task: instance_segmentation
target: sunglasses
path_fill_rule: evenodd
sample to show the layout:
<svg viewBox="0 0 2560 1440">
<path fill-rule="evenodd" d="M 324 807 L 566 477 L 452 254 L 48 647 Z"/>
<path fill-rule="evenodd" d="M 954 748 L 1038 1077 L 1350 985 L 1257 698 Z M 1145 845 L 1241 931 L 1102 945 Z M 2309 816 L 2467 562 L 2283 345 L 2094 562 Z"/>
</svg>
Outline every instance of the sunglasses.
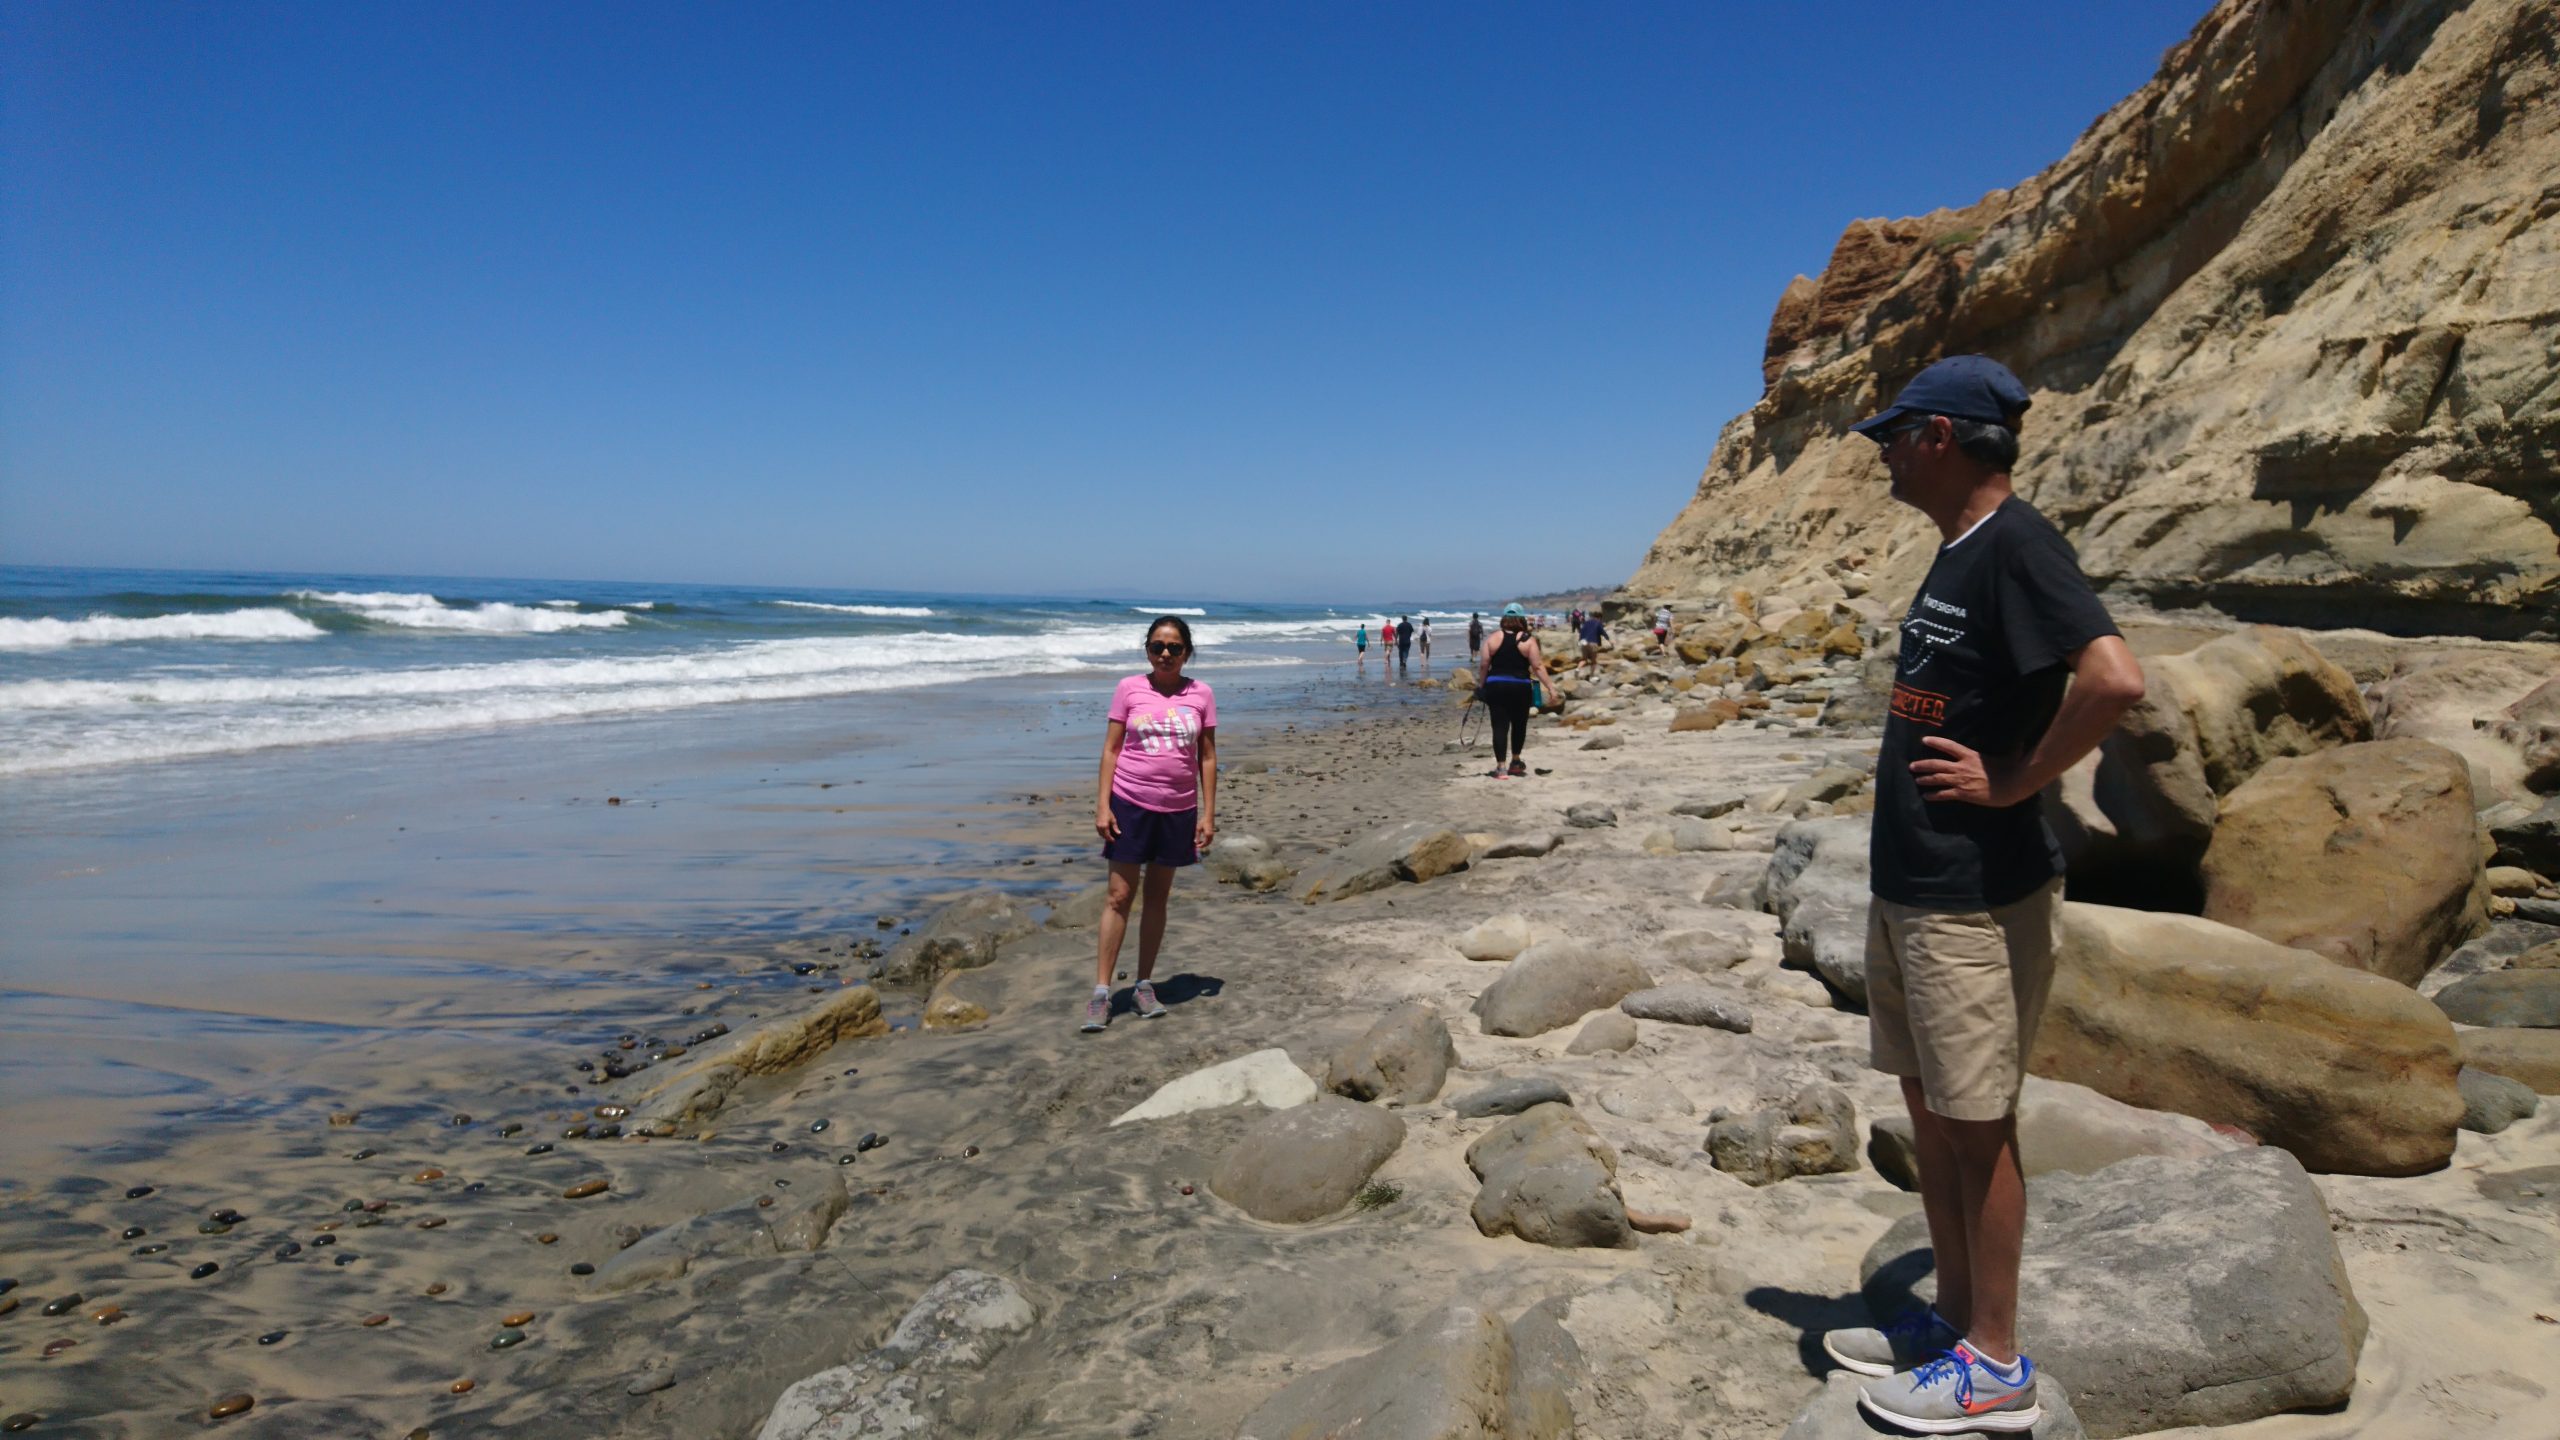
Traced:
<svg viewBox="0 0 2560 1440">
<path fill-rule="evenodd" d="M 1145 646 L 1146 652 L 1152 655 L 1173 655 L 1183 653 L 1188 647 L 1181 642 L 1164 642 L 1148 641 Z"/>
<path fill-rule="evenodd" d="M 1894 442 L 1903 435 L 1928 428 L 1933 417 L 1924 417 L 1919 419 L 1904 422 L 1874 433 L 1870 437 L 1878 446 L 1880 450 L 1889 449 Z"/>
</svg>

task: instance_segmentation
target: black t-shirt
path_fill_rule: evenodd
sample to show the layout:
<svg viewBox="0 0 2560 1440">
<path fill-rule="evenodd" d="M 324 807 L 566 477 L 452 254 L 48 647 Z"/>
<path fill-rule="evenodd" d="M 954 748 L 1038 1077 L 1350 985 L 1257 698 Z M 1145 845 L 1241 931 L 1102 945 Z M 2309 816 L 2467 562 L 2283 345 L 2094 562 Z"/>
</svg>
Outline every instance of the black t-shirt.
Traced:
<svg viewBox="0 0 2560 1440">
<path fill-rule="evenodd" d="M 2022 759 L 2040 741 L 2055 715 L 2070 677 L 2068 657 L 2097 638 L 2119 633 L 2082 573 L 2070 546 L 2048 521 L 2025 502 L 2012 496 L 1959 541 L 1941 548 L 1904 621 L 1888 719 L 1879 753 L 1870 857 L 1872 891 L 1887 900 L 1936 910 L 1977 910 L 2018 902 L 2062 872 L 2062 855 L 2036 796 L 2006 809 L 1925 800 L 1909 764 L 1939 754 L 1921 742 L 1933 734 L 1978 751 L 1989 761 Z"/>
</svg>

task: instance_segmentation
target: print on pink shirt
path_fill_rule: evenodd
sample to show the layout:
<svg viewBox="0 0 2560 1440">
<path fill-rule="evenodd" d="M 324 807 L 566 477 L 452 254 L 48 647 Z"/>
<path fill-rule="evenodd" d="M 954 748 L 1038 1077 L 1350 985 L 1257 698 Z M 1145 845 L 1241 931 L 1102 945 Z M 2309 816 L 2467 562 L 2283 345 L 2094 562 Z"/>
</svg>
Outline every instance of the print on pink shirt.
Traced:
<svg viewBox="0 0 2560 1440">
<path fill-rule="evenodd" d="M 1107 717 L 1124 725 L 1123 747 L 1114 772 L 1113 793 L 1144 808 L 1169 813 L 1194 808 L 1198 805 L 1198 736 L 1217 725 L 1214 695 L 1207 683 L 1189 679 L 1172 697 L 1159 694 L 1145 675 L 1125 677 L 1115 689 Z"/>
</svg>

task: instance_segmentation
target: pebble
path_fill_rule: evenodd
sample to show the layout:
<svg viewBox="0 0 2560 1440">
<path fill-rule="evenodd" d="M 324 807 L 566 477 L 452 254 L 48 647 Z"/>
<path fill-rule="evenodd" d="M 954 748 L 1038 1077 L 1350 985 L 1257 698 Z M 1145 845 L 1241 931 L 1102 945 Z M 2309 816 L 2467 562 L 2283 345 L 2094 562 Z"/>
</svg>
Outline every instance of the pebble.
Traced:
<svg viewBox="0 0 2560 1440">
<path fill-rule="evenodd" d="M 429 1296 L 439 1296 L 447 1292 L 449 1287 L 443 1282 L 434 1282 L 425 1287 L 424 1293 Z"/>
<path fill-rule="evenodd" d="M 69 1338 L 60 1338 L 47 1342 L 40 1357 L 48 1360 L 61 1353 L 76 1346 L 79 1342 Z"/>
<path fill-rule="evenodd" d="M 253 1408 L 255 1404 L 254 1397 L 246 1393 L 236 1393 L 217 1400 L 209 1409 L 210 1418 L 219 1420 L 243 1413 Z"/>
<path fill-rule="evenodd" d="M 789 1149 L 788 1142 L 776 1141 L 771 1144 L 771 1149 L 772 1153 L 780 1154 L 785 1152 Z"/>
<path fill-rule="evenodd" d="M 570 1268 L 570 1273 L 577 1276 L 587 1276 L 595 1273 L 595 1266 L 588 1262 L 575 1262 Z"/>
<path fill-rule="evenodd" d="M 688 1053 L 688 1047 L 681 1044 L 666 1047 L 653 1053 L 653 1059 L 662 1060 L 677 1058 L 681 1057 Z"/>
<path fill-rule="evenodd" d="M 534 1237 L 538 1244 L 548 1245 L 556 1243 L 559 1237 L 556 1233 L 545 1232 Z"/>
<path fill-rule="evenodd" d="M 355 1125 L 361 1118 L 361 1112 L 351 1111 L 332 1113 L 329 1118 L 330 1125 L 337 1127 L 346 1127 Z"/>
<path fill-rule="evenodd" d="M 618 1120 L 630 1115 L 629 1107 L 618 1104 L 605 1104 L 594 1107 L 592 1113 L 595 1118 L 606 1120 Z"/>
<path fill-rule="evenodd" d="M 837 1163 L 841 1166 L 851 1165 L 855 1163 L 857 1158 L 854 1154 L 849 1153 L 840 1155 Z"/>
<path fill-rule="evenodd" d="M 965 1146 L 961 1154 L 963 1158 L 976 1158 L 981 1152 L 980 1148 L 974 1145 Z"/>
<path fill-rule="evenodd" d="M 235 1209 L 225 1207 L 212 1212 L 208 1218 L 214 1222 L 228 1225 L 242 1223 L 247 1217 Z"/>
<path fill-rule="evenodd" d="M 14 1312 L 19 1306 L 19 1301 L 14 1298 L 0 1298 L 0 1317 Z"/>
<path fill-rule="evenodd" d="M 829 1128 L 831 1121 L 826 1119 L 821 1119 L 811 1123 L 809 1128 L 812 1133 L 821 1133 Z"/>
<path fill-rule="evenodd" d="M 299 1242 L 288 1241 L 277 1247 L 274 1253 L 277 1259 L 290 1259 L 302 1253 L 303 1247 Z"/>
<path fill-rule="evenodd" d="M 760 1208 L 770 1208 L 774 1202 L 774 1197 L 768 1195 L 758 1197 L 756 1204 Z"/>
<path fill-rule="evenodd" d="M 578 1139 L 587 1138 L 590 1133 L 591 1128 L 588 1124 L 582 1123 L 565 1129 L 561 1133 L 561 1138 L 568 1139 Z"/>
<path fill-rule="evenodd" d="M 190 1279 L 201 1279 L 218 1272 L 220 1268 L 219 1264 L 215 1262 L 204 1262 L 194 1267 L 190 1273 Z"/>
<path fill-rule="evenodd" d="M 524 1127 L 519 1123 L 511 1122 L 500 1127 L 497 1133 L 502 1138 L 509 1138 L 521 1132 Z"/>
<path fill-rule="evenodd" d="M 377 1313 L 361 1319 L 360 1324 L 366 1328 L 377 1328 L 387 1324 L 391 1317 L 386 1313 Z"/>
<path fill-rule="evenodd" d="M 528 1147 L 524 1153 L 530 1156 L 551 1153 L 555 1147 L 549 1142 L 541 1142 Z"/>
<path fill-rule="evenodd" d="M 288 1330 L 279 1329 L 265 1334 L 258 1337 L 257 1343 L 262 1346 L 271 1346 L 284 1340 L 289 1334 Z"/>
<path fill-rule="evenodd" d="M 501 1323 L 505 1328 L 520 1328 L 533 1322 L 537 1317 L 537 1312 L 528 1311 L 514 1313 L 504 1318 Z"/>
<path fill-rule="evenodd" d="M 350 1199 L 342 1203 L 342 1213 L 354 1213 L 364 1209 L 366 1202 L 360 1199 Z"/>
<path fill-rule="evenodd" d="M 586 1198 L 603 1193 L 609 1189 L 609 1181 L 602 1178 L 586 1180 L 570 1186 L 562 1192 L 563 1198 L 570 1199 Z"/>
<path fill-rule="evenodd" d="M 355 1152 L 351 1152 L 348 1159 L 360 1161 L 372 1158 L 379 1152 L 370 1149 L 361 1149 Z"/>
<path fill-rule="evenodd" d="M 102 1326 L 110 1325 L 127 1317 L 120 1305 L 109 1304 L 91 1312 L 89 1319 Z"/>
<path fill-rule="evenodd" d="M 131 1199 L 139 1199 L 154 1193 L 155 1187 L 148 1185 L 139 1185 L 128 1188 L 124 1198 Z"/>
<path fill-rule="evenodd" d="M 443 1178 L 445 1174 L 443 1170 L 433 1167 L 419 1171 L 411 1177 L 412 1183 L 426 1183 Z"/>
<path fill-rule="evenodd" d="M 137 1256 L 145 1256 L 154 1255 L 165 1252 L 169 1247 L 164 1243 L 157 1242 L 136 1248 L 132 1253 Z"/>
<path fill-rule="evenodd" d="M 335 1257 L 333 1263 L 341 1267 L 352 1264 L 359 1260 L 361 1256 L 354 1252 L 343 1252 Z"/>
<path fill-rule="evenodd" d="M 328 1246 L 338 1243 L 337 1235 L 325 1233 L 316 1236 L 312 1243 L 314 1247 Z"/>
<path fill-rule="evenodd" d="M 8 1416 L 5 1420 L 0 1420 L 0 1431 L 12 1433 L 24 1431 L 40 1421 L 42 1417 L 34 1412 L 20 1412 Z"/>
<path fill-rule="evenodd" d="M 200 1223 L 198 1229 L 200 1234 L 215 1235 L 227 1233 L 233 1228 L 229 1223 L 208 1220 Z"/>
<path fill-rule="evenodd" d="M 1194 1195 L 1195 1191 L 1195 1185 L 1188 1183 L 1184 1183 L 1180 1188 L 1180 1193 L 1186 1196 Z"/>
<path fill-rule="evenodd" d="M 467 1394 L 476 1387 L 476 1381 L 466 1378 L 453 1381 L 449 1387 L 450 1393 L 457 1394 Z"/>
<path fill-rule="evenodd" d="M 148 1232 L 144 1227 L 133 1226 L 125 1229 L 122 1233 L 121 1238 L 128 1241 L 143 1238 Z"/>
<path fill-rule="evenodd" d="M 463 1194 L 477 1194 L 486 1190 L 487 1184 L 483 1181 L 475 1181 L 467 1184 L 463 1187 Z"/>
<path fill-rule="evenodd" d="M 20 1282 L 14 1278 L 0 1278 L 0 1295 L 5 1295 L 19 1287 Z"/>
<path fill-rule="evenodd" d="M 464 1127 L 473 1123 L 473 1117 L 467 1113 L 456 1113 L 449 1118 L 448 1125 L 454 1127 Z"/>
<path fill-rule="evenodd" d="M 76 1292 L 50 1301 L 41 1309 L 41 1314 L 47 1317 L 52 1317 L 67 1313 L 84 1302 L 85 1296 Z"/>
<path fill-rule="evenodd" d="M 877 1132 L 866 1132 L 861 1138 L 856 1146 L 857 1153 L 867 1151 L 878 1148 L 885 1143 L 885 1138 Z"/>
<path fill-rule="evenodd" d="M 505 1329 L 493 1338 L 490 1349 L 501 1350 L 522 1343 L 527 1337 L 523 1331 L 515 1329 Z"/>
</svg>

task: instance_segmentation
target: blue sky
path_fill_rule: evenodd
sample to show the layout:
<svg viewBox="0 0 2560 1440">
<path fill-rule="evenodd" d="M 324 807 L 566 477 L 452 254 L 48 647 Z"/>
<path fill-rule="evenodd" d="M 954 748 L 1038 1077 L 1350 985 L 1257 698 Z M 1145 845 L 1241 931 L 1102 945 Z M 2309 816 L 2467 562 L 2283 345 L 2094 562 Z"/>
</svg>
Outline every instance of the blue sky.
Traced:
<svg viewBox="0 0 2560 1440">
<path fill-rule="evenodd" d="M 2191 28 L 2203 2 L 1880 4 L 197 5 L 14 0 L 0 11 L 0 558 L 14 562 L 1284 598 L 1472 596 L 1622 579 L 1692 491 L 1721 424 L 1756 399 L 1768 314 L 1791 275 L 1819 270 L 1846 221 L 1965 203 L 2044 167 Z"/>
</svg>

